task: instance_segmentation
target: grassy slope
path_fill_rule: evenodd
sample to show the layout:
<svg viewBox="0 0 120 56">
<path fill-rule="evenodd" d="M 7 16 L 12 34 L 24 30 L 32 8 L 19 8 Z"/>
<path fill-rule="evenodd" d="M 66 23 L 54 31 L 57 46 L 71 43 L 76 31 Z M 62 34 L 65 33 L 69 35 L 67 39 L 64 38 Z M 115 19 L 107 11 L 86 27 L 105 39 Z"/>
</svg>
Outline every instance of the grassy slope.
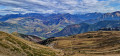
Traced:
<svg viewBox="0 0 120 56">
<path fill-rule="evenodd" d="M 2 55 L 15 56 L 56 56 L 57 52 L 56 52 L 53 50 L 47 47 L 41 45 L 35 44 L 37 43 L 30 42 L 18 37 L 12 35 L 7 33 L 3 32 L 0 31 L 0 55 L 4 56 Z"/>
<path fill-rule="evenodd" d="M 53 46 L 54 48 L 63 50 L 66 54 L 65 55 L 71 56 L 69 55 L 77 56 L 81 56 L 79 55 L 85 56 L 83 55 L 90 56 L 104 55 L 108 56 L 107 55 L 109 56 L 120 55 L 119 52 L 120 54 L 120 31 L 100 31 L 96 32 L 90 32 L 76 35 L 67 37 L 68 38 L 64 37 L 58 37 L 50 39 L 47 41 L 43 43 L 46 44 L 50 43 L 49 46 Z"/>
</svg>

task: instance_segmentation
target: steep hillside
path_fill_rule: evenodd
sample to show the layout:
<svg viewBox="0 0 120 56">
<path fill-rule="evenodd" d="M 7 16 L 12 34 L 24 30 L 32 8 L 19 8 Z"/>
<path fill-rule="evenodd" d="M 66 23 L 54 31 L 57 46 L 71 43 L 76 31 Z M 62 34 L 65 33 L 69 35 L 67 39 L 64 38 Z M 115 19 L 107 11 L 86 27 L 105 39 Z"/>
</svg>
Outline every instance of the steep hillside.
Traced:
<svg viewBox="0 0 120 56">
<path fill-rule="evenodd" d="M 3 55 L 10 56 L 57 56 L 57 52 L 56 51 L 44 46 L 30 42 L 21 38 L 15 36 L 7 33 L 3 32 L 0 31 L 0 55 L 5 56 Z"/>
<path fill-rule="evenodd" d="M 53 35 L 54 36 L 66 36 L 73 35 L 81 33 L 84 33 L 90 31 L 96 31 L 102 28 L 107 27 L 120 27 L 120 21 L 118 20 L 114 21 L 116 20 L 111 20 L 113 21 L 101 21 L 94 24 L 88 24 L 84 23 L 72 25 L 70 25 L 66 27 L 61 31 Z"/>
<path fill-rule="evenodd" d="M 66 37 L 56 37 L 50 38 L 46 40 L 41 43 L 42 44 L 49 46 L 53 48 L 63 50 L 65 53 L 65 55 L 72 56 L 119 56 L 120 54 L 120 31 L 96 31 L 94 32 L 89 32 L 85 33 L 72 36 Z"/>
<path fill-rule="evenodd" d="M 12 34 L 18 37 L 20 37 L 26 40 L 31 41 L 37 43 L 41 42 L 43 40 L 39 37 L 31 35 L 27 35 L 15 32 L 12 33 Z"/>
</svg>

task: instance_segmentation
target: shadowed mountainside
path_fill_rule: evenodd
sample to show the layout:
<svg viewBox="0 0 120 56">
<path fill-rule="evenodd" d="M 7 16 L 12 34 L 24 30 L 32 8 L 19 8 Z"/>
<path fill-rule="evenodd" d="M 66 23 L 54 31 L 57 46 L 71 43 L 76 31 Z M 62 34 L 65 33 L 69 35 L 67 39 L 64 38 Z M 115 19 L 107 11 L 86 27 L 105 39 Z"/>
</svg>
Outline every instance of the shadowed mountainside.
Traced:
<svg viewBox="0 0 120 56">
<path fill-rule="evenodd" d="M 92 24 L 83 23 L 79 24 L 70 25 L 66 27 L 61 31 L 53 35 L 54 36 L 66 36 L 78 34 L 83 33 L 90 31 L 97 31 L 102 28 L 105 28 L 110 27 L 108 28 L 120 27 L 120 21 L 118 20 L 105 20 L 107 21 L 102 21 Z"/>
<path fill-rule="evenodd" d="M 43 40 L 39 37 L 31 35 L 27 35 L 15 32 L 12 33 L 12 34 L 18 37 L 20 37 L 26 40 L 31 41 L 37 43 L 41 42 Z"/>
</svg>

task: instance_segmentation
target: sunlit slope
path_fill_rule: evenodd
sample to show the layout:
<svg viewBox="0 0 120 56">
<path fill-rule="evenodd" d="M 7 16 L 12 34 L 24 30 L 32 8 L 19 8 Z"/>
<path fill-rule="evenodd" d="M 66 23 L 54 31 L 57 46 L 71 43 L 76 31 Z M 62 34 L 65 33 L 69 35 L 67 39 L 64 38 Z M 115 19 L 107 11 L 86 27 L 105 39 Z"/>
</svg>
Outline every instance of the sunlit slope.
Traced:
<svg viewBox="0 0 120 56">
<path fill-rule="evenodd" d="M 67 37 L 61 37 L 51 38 L 44 41 L 43 42 L 42 44 L 46 44 L 44 45 L 48 44 L 47 45 L 56 49 L 60 49 L 64 51 L 66 54 L 66 55 L 70 56 L 69 55 L 77 56 L 84 55 L 91 56 L 89 55 L 93 56 L 96 55 L 94 56 L 99 55 L 106 55 L 110 56 L 108 55 L 114 55 L 112 56 L 119 54 L 120 54 L 120 31 L 97 31 L 93 32 L 90 32 L 76 35 Z"/>
<path fill-rule="evenodd" d="M 12 35 L 7 33 L 3 32 L 0 31 L 0 55 L 5 56 L 3 55 L 12 56 L 58 56 L 56 55 L 57 53 L 56 52 L 49 48 L 38 44 L 33 43 L 18 37 Z"/>
</svg>

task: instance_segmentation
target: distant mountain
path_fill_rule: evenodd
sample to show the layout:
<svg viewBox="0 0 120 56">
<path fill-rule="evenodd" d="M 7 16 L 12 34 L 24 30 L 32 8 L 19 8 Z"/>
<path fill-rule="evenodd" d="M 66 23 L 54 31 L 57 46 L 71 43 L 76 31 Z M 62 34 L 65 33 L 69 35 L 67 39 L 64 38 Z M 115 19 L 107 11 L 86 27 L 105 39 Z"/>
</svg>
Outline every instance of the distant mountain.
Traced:
<svg viewBox="0 0 120 56">
<path fill-rule="evenodd" d="M 99 16 L 100 15 L 97 15 L 98 17 L 94 19 L 91 19 L 83 21 L 85 23 L 91 23 L 89 24 L 93 23 L 92 24 L 100 21 L 109 20 L 120 20 L 120 11 L 114 11 L 116 12 L 106 13 L 105 13 Z M 93 17 L 94 17 L 94 16 L 93 15 Z M 96 16 L 95 15 L 95 17 L 96 17 Z"/>
<path fill-rule="evenodd" d="M 105 13 L 96 13 L 98 12 L 93 13 L 81 14 L 68 14 L 70 13 L 62 14 L 44 14 L 34 13 L 20 14 L 10 14 L 3 16 L 2 17 L 0 20 L 1 21 L 5 21 L 9 19 L 15 18 L 26 17 L 32 17 L 37 18 L 42 20 L 53 21 L 55 20 L 53 19 L 65 18 L 73 23 L 87 22 L 85 23 L 89 22 L 87 23 L 93 22 L 94 24 L 95 21 L 99 22 L 97 21 L 106 20 L 119 20 L 120 16 L 120 11 L 115 11 L 117 12 Z"/>
<path fill-rule="evenodd" d="M 99 18 L 97 19 L 102 20 L 120 20 L 120 11 L 115 11 L 117 12 L 107 13 L 106 13 Z"/>
<path fill-rule="evenodd" d="M 12 18 L 22 17 L 22 14 L 7 14 L 9 15 L 2 16 L 0 19 L 0 21 L 5 21 Z"/>
<path fill-rule="evenodd" d="M 57 56 L 58 54 L 56 51 L 48 47 L 40 45 L 41 44 L 37 44 L 23 39 L 19 37 L 14 36 L 14 35 L 3 32 L 0 31 L 0 56 Z"/>
<path fill-rule="evenodd" d="M 64 14 L 46 14 L 32 13 L 29 13 L 25 14 L 9 14 L 2 16 L 2 19 L 1 17 L 0 21 L 5 21 L 9 19 L 15 18 L 26 17 L 32 17 L 37 18 L 43 20 L 53 21 L 51 20 L 53 19 L 66 18 L 68 20 L 72 20 L 70 21 L 77 23 L 75 22 L 80 23 L 82 21 L 90 19 L 95 19 L 103 15 L 103 13 L 95 13 L 81 14 L 73 14 L 73 15 L 68 13 Z M 76 20 L 75 21 L 75 19 L 76 19 Z"/>
<path fill-rule="evenodd" d="M 22 17 L 18 18 L 15 18 L 6 20 L 5 22 L 8 22 L 13 24 L 17 24 L 22 26 L 26 28 L 29 32 L 26 33 L 30 35 L 35 35 L 45 37 L 49 37 L 50 35 L 59 31 L 59 29 L 63 28 L 67 25 L 72 24 L 65 18 L 56 18 L 49 20 L 51 21 L 47 20 L 49 21 L 45 20 L 42 20 L 37 18 L 31 17 Z"/>
<path fill-rule="evenodd" d="M 83 23 L 83 27 L 82 25 L 83 29 L 84 27 L 88 27 L 90 25 L 88 24 L 93 24 L 100 21 L 103 21 L 103 19 L 106 20 L 118 20 L 120 18 L 119 15 L 120 12 L 118 11 L 110 13 L 95 13 L 79 14 L 68 14 L 70 13 L 64 14 L 43 14 L 35 13 L 19 14 L 12 14 L 6 15 L 1 17 L 0 21 L 2 21 L 14 24 L 20 25 L 26 29 L 28 30 L 25 30 L 27 34 L 32 35 L 34 35 L 42 37 L 48 37 L 46 38 L 54 36 L 52 35 L 54 34 L 61 31 L 62 30 L 68 25 L 76 24 L 80 24 L 81 22 L 81 26 L 83 22 L 84 23 L 88 23 L 84 25 Z M 80 33 L 86 32 L 89 30 L 85 30 L 81 29 L 82 32 L 77 32 Z M 78 34 L 76 33 L 77 31 L 79 30 L 75 31 L 75 33 L 71 32 L 73 33 L 67 34 L 69 35 L 74 34 Z"/>
<path fill-rule="evenodd" d="M 103 14 L 104 16 L 104 13 L 100 13 L 94 12 L 96 13 L 89 13 L 81 15 L 80 16 L 81 18 L 86 19 L 95 19 L 101 17 Z"/>
<path fill-rule="evenodd" d="M 60 19 L 60 15 L 61 16 L 75 23 L 75 24 L 78 23 L 88 20 L 95 19 L 100 17 L 105 13 L 100 13 L 94 12 L 96 13 L 92 13 L 82 14 L 59 14 L 49 15 L 50 18 L 59 17 Z"/>
<path fill-rule="evenodd" d="M 93 19 L 97 18 L 102 15 L 104 14 L 100 13 L 90 13 L 81 15 L 79 14 L 73 14 L 75 15 L 69 14 L 44 14 L 32 13 L 28 13 L 26 14 L 10 14 L 3 16 L 2 17 L 0 20 L 1 21 L 10 23 L 20 25 L 24 27 L 26 27 L 24 28 L 28 30 L 27 31 L 26 33 L 30 35 L 35 35 L 43 37 L 50 37 L 55 33 L 59 32 L 60 31 L 65 27 L 68 25 L 75 24 L 77 24 L 81 22 L 85 21 L 89 19 Z"/>
<path fill-rule="evenodd" d="M 61 31 L 53 35 L 54 36 L 66 36 L 78 34 L 80 33 L 84 33 L 90 31 L 96 31 L 102 28 L 107 27 L 120 27 L 120 21 L 116 20 L 117 21 L 113 20 L 109 21 L 108 20 L 106 21 L 102 21 L 92 24 L 82 23 L 80 24 L 70 25 L 66 27 Z"/>
<path fill-rule="evenodd" d="M 44 18 L 43 19 L 45 18 L 40 14 L 36 13 L 28 13 L 26 14 L 9 14 L 5 15 L 0 18 L 0 21 L 5 21 L 9 19 L 22 17 L 35 17 L 40 19 Z"/>
<path fill-rule="evenodd" d="M 41 42 L 43 40 L 39 37 L 31 35 L 27 35 L 15 32 L 12 33 L 12 34 L 18 37 L 20 37 L 26 40 L 31 41 L 37 43 Z"/>
</svg>

